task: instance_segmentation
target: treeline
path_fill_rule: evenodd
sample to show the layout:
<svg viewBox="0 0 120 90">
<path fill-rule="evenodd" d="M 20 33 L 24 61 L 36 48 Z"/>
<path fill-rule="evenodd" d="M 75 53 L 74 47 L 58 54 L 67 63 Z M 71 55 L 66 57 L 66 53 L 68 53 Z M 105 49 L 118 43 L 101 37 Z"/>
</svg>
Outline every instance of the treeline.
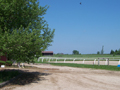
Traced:
<svg viewBox="0 0 120 90">
<path fill-rule="evenodd" d="M 115 51 L 113 50 L 110 51 L 110 54 L 116 55 L 120 55 L 120 49 L 118 50 L 116 49 Z"/>
<path fill-rule="evenodd" d="M 82 54 L 78 52 L 80 51 L 75 50 L 74 49 L 72 53 L 75 55 L 80 55 Z"/>
</svg>

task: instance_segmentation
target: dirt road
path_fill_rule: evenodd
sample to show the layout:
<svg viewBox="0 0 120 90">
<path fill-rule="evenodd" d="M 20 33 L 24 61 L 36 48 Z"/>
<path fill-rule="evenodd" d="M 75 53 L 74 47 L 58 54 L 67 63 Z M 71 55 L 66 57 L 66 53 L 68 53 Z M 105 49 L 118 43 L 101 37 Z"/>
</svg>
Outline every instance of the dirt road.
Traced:
<svg viewBox="0 0 120 90">
<path fill-rule="evenodd" d="M 14 88 L 10 90 L 120 90 L 120 72 L 116 71 L 99 70 L 87 69 L 80 68 L 64 67 L 59 66 L 45 65 L 32 65 L 39 68 L 38 69 L 30 70 L 28 71 L 36 71 L 45 73 L 49 73 L 50 75 L 43 76 L 41 77 L 46 79 L 39 81 L 36 82 L 38 83 L 32 83 L 21 86 L 14 87 Z M 40 70 L 38 70 L 41 68 L 43 68 Z"/>
</svg>

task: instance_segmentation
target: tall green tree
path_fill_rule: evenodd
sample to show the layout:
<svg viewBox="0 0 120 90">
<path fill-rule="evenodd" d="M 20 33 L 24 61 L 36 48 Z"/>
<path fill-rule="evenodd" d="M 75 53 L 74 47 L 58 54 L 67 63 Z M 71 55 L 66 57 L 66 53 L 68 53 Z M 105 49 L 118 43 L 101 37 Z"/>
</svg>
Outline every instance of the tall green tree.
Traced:
<svg viewBox="0 0 120 90">
<path fill-rule="evenodd" d="M 111 49 L 110 54 L 114 54 L 114 51 L 112 50 Z"/>
<path fill-rule="evenodd" d="M 115 52 L 116 53 L 119 51 L 116 49 Z"/>
<path fill-rule="evenodd" d="M 98 52 L 97 50 L 97 54 L 100 54 L 99 50 Z"/>
<path fill-rule="evenodd" d="M 73 54 L 78 55 L 79 53 L 79 51 L 75 50 L 73 50 Z"/>
<path fill-rule="evenodd" d="M 120 48 L 118 51 L 116 48 L 115 53 L 116 55 L 120 55 Z"/>
<path fill-rule="evenodd" d="M 118 51 L 118 55 L 120 55 L 120 48 Z"/>
<path fill-rule="evenodd" d="M 19 62 L 33 62 L 34 55 L 37 55 L 35 56 L 39 57 L 41 56 L 41 52 L 51 45 L 52 44 L 50 44 L 53 40 L 55 29 L 51 30 L 48 26 L 47 22 L 44 19 L 43 15 L 45 15 L 48 8 L 48 6 L 43 6 L 45 7 L 39 6 L 39 2 L 36 1 L 38 0 L 0 0 L 0 50 L 2 50 L 2 52 L 0 52 L 0 55 L 6 55 L 7 52 L 7 57 L 9 57 L 9 59 L 13 59 L 18 61 Z"/>
</svg>

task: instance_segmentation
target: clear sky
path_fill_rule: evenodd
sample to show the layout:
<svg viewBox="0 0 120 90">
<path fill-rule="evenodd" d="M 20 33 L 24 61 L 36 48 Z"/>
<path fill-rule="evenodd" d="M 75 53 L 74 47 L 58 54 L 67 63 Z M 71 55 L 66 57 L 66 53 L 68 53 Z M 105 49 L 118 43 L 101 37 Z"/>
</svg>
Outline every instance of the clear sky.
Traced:
<svg viewBox="0 0 120 90">
<path fill-rule="evenodd" d="M 73 49 L 74 50 L 78 50 L 81 54 L 95 54 L 98 52 L 96 51 L 101 51 L 103 45 L 104 47 L 104 53 L 110 53 L 111 49 L 116 50 L 116 49 L 120 49 L 120 0 L 37 0 L 39 1 L 41 6 L 49 5 L 50 6 L 46 13 L 46 15 L 44 15 L 45 20 L 48 22 L 49 26 L 51 29 L 55 29 L 55 34 L 52 44 L 46 51 L 52 51 L 56 54 L 57 53 L 72 54 Z M 81 1 L 81 6 L 80 4 Z"/>
</svg>

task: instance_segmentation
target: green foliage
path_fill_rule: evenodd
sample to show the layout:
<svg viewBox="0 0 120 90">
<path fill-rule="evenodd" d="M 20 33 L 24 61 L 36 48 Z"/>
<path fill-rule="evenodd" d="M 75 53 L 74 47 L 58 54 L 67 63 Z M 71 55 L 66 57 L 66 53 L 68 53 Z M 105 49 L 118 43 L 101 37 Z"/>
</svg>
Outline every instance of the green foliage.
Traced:
<svg viewBox="0 0 120 90">
<path fill-rule="evenodd" d="M 113 53 L 113 57 L 114 56 L 117 54 Z"/>
<path fill-rule="evenodd" d="M 25 28 L 29 25 L 30 21 L 32 24 L 31 29 L 38 26 L 36 25 L 42 23 L 44 24 L 42 19 L 45 17 L 40 17 L 44 15 L 48 8 L 48 6 L 42 7 L 41 6 L 39 7 L 38 8 L 39 4 L 40 3 L 35 2 L 38 0 L 18 0 L 20 1 L 16 0 L 0 0 L 0 9 L 1 13 L 0 11 L 1 17 L 0 16 L 1 29 L 2 27 L 4 33 L 5 29 L 4 31 L 5 27 L 6 27 L 8 30 L 9 28 L 11 33 L 13 28 L 17 28 L 18 29 L 21 25 Z M 41 21 L 42 22 L 37 22 L 37 21 Z"/>
<path fill-rule="evenodd" d="M 0 59 L 0 66 L 3 65 L 7 64 L 6 63 L 5 61 L 1 61 Z"/>
<path fill-rule="evenodd" d="M 115 52 L 116 53 L 119 51 L 116 49 Z"/>
<path fill-rule="evenodd" d="M 110 54 L 114 54 L 114 52 L 115 51 L 111 50 Z"/>
<path fill-rule="evenodd" d="M 97 53 L 98 54 L 100 54 L 99 50 Z"/>
<path fill-rule="evenodd" d="M 11 66 L 13 62 L 11 61 L 6 61 L 6 65 L 5 63 L 6 66 Z"/>
<path fill-rule="evenodd" d="M 30 62 L 34 62 L 33 60 L 35 54 L 37 58 L 41 56 L 41 51 L 44 51 L 48 47 L 52 44 L 50 44 L 53 40 L 55 30 L 54 29 L 52 30 L 49 28 L 47 23 L 44 19 L 43 15 L 45 15 L 48 8 L 48 6 L 42 7 L 43 6 L 39 6 L 39 2 L 36 1 L 38 0 L 0 0 L 1 4 L 0 2 L 0 50 L 2 50 L 2 52 L 0 52 L 0 55 L 5 55 L 7 51 L 7 58 L 15 60 L 17 60 L 17 62 L 23 62 L 27 61 L 28 63 Z"/>
<path fill-rule="evenodd" d="M 118 50 L 114 50 L 116 51 L 111 50 L 110 54 L 113 54 L 113 56 L 118 55 L 120 55 L 120 49 Z"/>
<path fill-rule="evenodd" d="M 73 50 L 73 54 L 78 55 L 79 53 L 79 51 L 75 50 Z"/>
</svg>

